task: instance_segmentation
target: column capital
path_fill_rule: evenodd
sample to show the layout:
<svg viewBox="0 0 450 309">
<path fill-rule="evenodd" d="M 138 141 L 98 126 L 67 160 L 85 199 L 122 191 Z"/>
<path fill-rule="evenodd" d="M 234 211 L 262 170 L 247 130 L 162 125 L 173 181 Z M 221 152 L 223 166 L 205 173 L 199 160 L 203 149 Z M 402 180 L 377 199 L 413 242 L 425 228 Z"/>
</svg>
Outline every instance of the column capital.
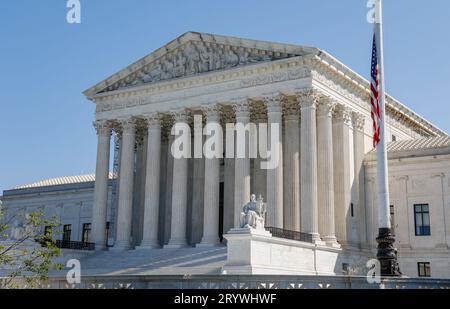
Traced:
<svg viewBox="0 0 450 309">
<path fill-rule="evenodd" d="M 268 114 L 277 113 L 282 113 L 282 98 L 278 93 L 276 94 L 267 95 L 263 97 L 263 101 L 267 108 L 267 112 Z"/>
<path fill-rule="evenodd" d="M 353 112 L 352 115 L 352 117 L 353 127 L 359 131 L 363 132 L 364 131 L 365 121 L 365 116 L 362 114 L 357 112 Z"/>
<path fill-rule="evenodd" d="M 206 120 L 209 122 L 213 121 L 215 122 L 219 122 L 220 120 L 220 116 L 222 109 L 220 105 L 218 104 L 208 104 L 206 105 L 202 105 L 201 108 L 202 111 L 206 117 Z"/>
<path fill-rule="evenodd" d="M 121 127 L 122 131 L 122 134 L 133 133 L 134 133 L 136 127 L 136 123 L 134 118 L 130 117 L 131 118 L 127 118 L 117 119 L 118 122 Z"/>
<path fill-rule="evenodd" d="M 319 100 L 322 95 L 321 94 L 318 90 L 311 88 L 307 88 L 299 91 L 296 94 L 299 101 L 300 107 L 301 109 L 310 108 L 317 108 L 317 104 Z"/>
<path fill-rule="evenodd" d="M 299 101 L 297 97 L 292 97 L 284 96 L 282 101 L 283 103 L 283 113 L 287 121 L 288 120 L 298 120 L 300 115 L 300 108 Z"/>
<path fill-rule="evenodd" d="M 320 96 L 318 102 L 317 109 L 318 107 L 318 116 L 324 116 L 332 118 L 333 112 L 336 106 L 336 103 L 331 97 L 327 96 Z"/>
<path fill-rule="evenodd" d="M 93 122 L 93 125 L 97 133 L 97 135 L 111 135 L 112 127 L 110 121 L 106 120 L 98 120 Z"/>
<path fill-rule="evenodd" d="M 182 122 L 189 123 L 190 113 L 188 110 L 184 109 L 180 109 L 178 110 L 173 110 L 169 112 L 172 117 L 173 117 L 175 122 Z"/>
<path fill-rule="evenodd" d="M 341 104 L 337 104 L 333 114 L 334 118 L 338 121 L 340 121 L 349 126 L 352 124 L 352 113 L 351 109 Z"/>
<path fill-rule="evenodd" d="M 246 118 L 250 116 L 250 109 L 249 105 L 248 98 L 239 98 L 232 100 L 232 101 L 231 105 L 235 113 L 237 119 L 238 118 Z"/>
<path fill-rule="evenodd" d="M 143 116 L 143 117 L 147 124 L 149 130 L 150 129 L 159 129 L 161 128 L 162 118 L 161 114 L 157 113 L 150 113 L 152 114 L 147 114 Z"/>
</svg>

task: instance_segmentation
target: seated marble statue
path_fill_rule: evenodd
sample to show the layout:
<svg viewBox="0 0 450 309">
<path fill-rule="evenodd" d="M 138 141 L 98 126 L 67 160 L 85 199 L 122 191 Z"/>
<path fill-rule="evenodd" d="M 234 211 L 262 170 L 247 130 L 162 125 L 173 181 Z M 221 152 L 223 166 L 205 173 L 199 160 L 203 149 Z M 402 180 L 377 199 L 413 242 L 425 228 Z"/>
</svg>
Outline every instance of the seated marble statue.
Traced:
<svg viewBox="0 0 450 309">
<path fill-rule="evenodd" d="M 251 197 L 250 202 L 243 206 L 243 211 L 240 215 L 240 228 L 264 229 L 265 222 L 266 205 L 263 201 L 261 195 L 256 201 L 256 195 L 252 194 Z"/>
</svg>

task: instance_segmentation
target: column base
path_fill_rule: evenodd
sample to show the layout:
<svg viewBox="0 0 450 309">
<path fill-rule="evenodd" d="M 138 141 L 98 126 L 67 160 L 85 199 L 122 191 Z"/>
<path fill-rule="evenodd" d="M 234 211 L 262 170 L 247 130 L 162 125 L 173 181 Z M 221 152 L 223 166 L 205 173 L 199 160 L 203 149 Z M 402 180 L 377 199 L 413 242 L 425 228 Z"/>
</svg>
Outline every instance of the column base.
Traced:
<svg viewBox="0 0 450 309">
<path fill-rule="evenodd" d="M 115 245 L 108 250 L 115 252 L 113 251 L 124 251 L 131 250 L 131 246 L 129 242 L 127 241 L 116 241 Z"/>
<path fill-rule="evenodd" d="M 316 245 L 325 245 L 325 242 L 321 240 L 320 234 L 316 233 L 311 233 L 312 239 L 312 243 Z"/>
<path fill-rule="evenodd" d="M 163 246 L 164 249 L 177 249 L 189 247 L 186 241 L 187 240 L 170 240 L 168 244 Z"/>
<path fill-rule="evenodd" d="M 144 250 L 157 249 L 161 249 L 161 247 L 156 241 L 156 243 L 153 241 L 149 241 L 147 242 L 143 241 L 140 245 L 135 248 L 137 250 Z"/>
<path fill-rule="evenodd" d="M 221 245 L 220 240 L 219 238 L 215 239 L 206 238 L 202 238 L 201 242 L 197 244 L 196 245 L 197 248 L 210 247 L 217 247 Z"/>
<path fill-rule="evenodd" d="M 336 237 L 334 236 L 324 236 L 322 240 L 324 241 L 326 246 L 334 248 L 341 248 L 341 246 L 337 241 Z"/>
</svg>

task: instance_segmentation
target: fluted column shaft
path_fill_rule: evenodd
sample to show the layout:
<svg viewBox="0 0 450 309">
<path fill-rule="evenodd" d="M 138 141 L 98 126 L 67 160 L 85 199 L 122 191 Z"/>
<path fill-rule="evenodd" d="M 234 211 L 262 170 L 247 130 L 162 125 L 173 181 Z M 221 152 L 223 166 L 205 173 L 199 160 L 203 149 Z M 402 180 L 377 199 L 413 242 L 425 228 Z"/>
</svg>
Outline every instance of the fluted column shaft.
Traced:
<svg viewBox="0 0 450 309">
<path fill-rule="evenodd" d="M 111 129 L 108 123 L 104 121 L 98 121 L 94 123 L 98 137 L 97 159 L 96 168 L 95 184 L 94 193 L 94 199 L 92 219 L 92 240 L 95 244 L 96 250 L 102 250 L 106 248 L 106 230 L 107 210 L 108 188 L 109 161 L 110 155 L 110 145 Z"/>
<path fill-rule="evenodd" d="M 158 248 L 159 246 L 158 234 L 159 214 L 160 169 L 161 149 L 161 120 L 159 115 L 155 114 L 147 117 L 146 118 L 148 126 L 147 153 L 147 158 L 145 184 L 144 220 L 143 235 L 143 239 L 141 244 L 141 248 Z"/>
<path fill-rule="evenodd" d="M 120 175 L 118 213 L 117 231 L 114 249 L 122 250 L 130 249 L 131 226 L 132 220 L 133 185 L 134 179 L 134 164 L 135 142 L 135 122 L 131 119 L 121 121 L 122 129 L 122 139 L 120 171 Z"/>
<path fill-rule="evenodd" d="M 301 208 L 302 232 L 309 233 L 313 236 L 313 241 L 320 241 L 320 236 L 318 230 L 318 207 L 317 184 L 317 146 L 316 123 L 316 93 L 313 91 L 306 91 L 300 94 L 301 118 L 301 147 L 302 151 L 301 162 Z"/>
<path fill-rule="evenodd" d="M 365 177 L 364 169 L 363 165 L 365 152 L 365 138 L 364 131 L 365 119 L 364 115 L 353 111 L 352 117 L 354 132 L 353 136 L 354 140 L 354 171 L 355 175 L 353 185 L 355 200 L 355 209 L 358 227 L 358 237 L 360 244 L 364 247 L 368 247 L 368 243 L 366 229 L 366 220 L 365 189 L 364 185 Z"/>
<path fill-rule="evenodd" d="M 288 230 L 300 231 L 301 222 L 300 215 L 300 147 L 299 124 L 300 119 L 298 101 L 296 100 L 286 102 L 284 107 L 285 129 L 284 156 L 283 165 L 284 163 L 284 169 L 283 173 L 284 177 L 284 228 Z"/>
<path fill-rule="evenodd" d="M 272 156 L 277 156 L 278 162 L 274 167 L 267 170 L 267 204 L 271 206 L 267 209 L 267 226 L 279 228 L 283 228 L 283 168 L 282 129 L 282 105 L 279 97 L 277 96 L 266 99 L 268 114 L 268 147 L 272 152 Z M 272 136 L 272 131 L 271 127 L 274 125 L 278 126 L 277 145 L 271 145 Z"/>
<path fill-rule="evenodd" d="M 333 162 L 333 150 L 332 127 L 332 113 L 334 105 L 329 98 L 322 98 L 318 106 L 317 125 L 318 130 L 317 134 L 318 156 L 318 210 L 319 232 L 326 244 L 332 246 L 336 245 L 335 228 L 334 199 Z"/>
<path fill-rule="evenodd" d="M 238 228 L 240 224 L 240 214 L 244 205 L 249 202 L 250 198 L 250 159 L 248 154 L 249 148 L 249 143 L 248 138 L 240 138 L 236 134 L 235 161 L 235 170 L 234 195 L 235 193 L 234 202 L 234 226 Z M 240 124 L 246 126 L 250 120 L 250 114 L 248 109 L 247 102 L 233 105 L 236 115 L 236 125 Z M 238 143 L 244 143 L 246 152 L 245 158 L 240 158 L 236 155 Z"/>
<path fill-rule="evenodd" d="M 172 205 L 171 220 L 171 229 L 169 242 L 164 248 L 181 248 L 187 246 L 187 237 L 186 233 L 187 221 L 187 204 L 188 194 L 187 190 L 188 170 L 188 159 L 185 155 L 178 158 L 174 158 L 173 165 Z M 188 121 L 188 116 L 186 111 L 182 111 L 174 113 L 175 120 L 175 124 L 172 130 L 172 134 L 180 134 L 179 136 L 175 136 L 174 144 L 170 147 L 170 151 L 174 151 L 175 142 L 177 139 L 182 141 L 183 145 L 182 148 L 187 147 L 191 140 L 191 136 Z M 176 132 L 175 129 L 178 124 L 182 126 L 189 132 Z M 186 154 L 192 154 L 190 149 L 185 150 Z"/>
<path fill-rule="evenodd" d="M 209 149 L 213 143 L 214 148 L 219 147 L 216 154 L 209 154 L 205 153 L 204 193 L 204 205 L 203 236 L 201 242 L 198 246 L 215 246 L 219 244 L 220 240 L 218 236 L 219 222 L 220 174 L 220 163 L 219 159 L 222 155 L 222 141 L 220 120 L 219 113 L 220 109 L 216 106 L 209 106 L 204 108 L 207 122 L 205 132 L 207 139 L 204 146 L 208 145 L 205 150 Z"/>
<path fill-rule="evenodd" d="M 351 231 L 351 212 L 350 208 L 352 203 L 351 196 L 352 187 L 351 180 L 351 168 L 353 156 L 352 148 L 350 144 L 351 118 L 351 111 L 346 107 L 342 105 L 338 105 L 335 109 L 333 123 L 333 142 L 334 170 L 335 211 L 336 238 L 341 245 L 348 245 Z"/>
</svg>

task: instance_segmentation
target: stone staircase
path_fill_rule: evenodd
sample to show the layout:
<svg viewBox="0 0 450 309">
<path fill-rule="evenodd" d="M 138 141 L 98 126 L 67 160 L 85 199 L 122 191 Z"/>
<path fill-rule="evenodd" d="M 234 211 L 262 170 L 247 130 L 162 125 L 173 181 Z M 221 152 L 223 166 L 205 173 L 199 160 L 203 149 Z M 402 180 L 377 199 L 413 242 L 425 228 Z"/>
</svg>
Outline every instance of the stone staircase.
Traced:
<svg viewBox="0 0 450 309">
<path fill-rule="evenodd" d="M 106 251 L 98 252 L 80 259 L 82 276 L 99 276 L 106 275 L 123 276 L 146 275 L 191 275 L 220 274 L 222 266 L 226 263 L 227 249 L 224 245 L 219 247 L 202 248 L 164 249 L 132 250 L 119 252 L 113 251 Z M 70 260 L 69 256 L 66 260 Z M 67 273 L 66 269 L 63 273 Z"/>
</svg>

